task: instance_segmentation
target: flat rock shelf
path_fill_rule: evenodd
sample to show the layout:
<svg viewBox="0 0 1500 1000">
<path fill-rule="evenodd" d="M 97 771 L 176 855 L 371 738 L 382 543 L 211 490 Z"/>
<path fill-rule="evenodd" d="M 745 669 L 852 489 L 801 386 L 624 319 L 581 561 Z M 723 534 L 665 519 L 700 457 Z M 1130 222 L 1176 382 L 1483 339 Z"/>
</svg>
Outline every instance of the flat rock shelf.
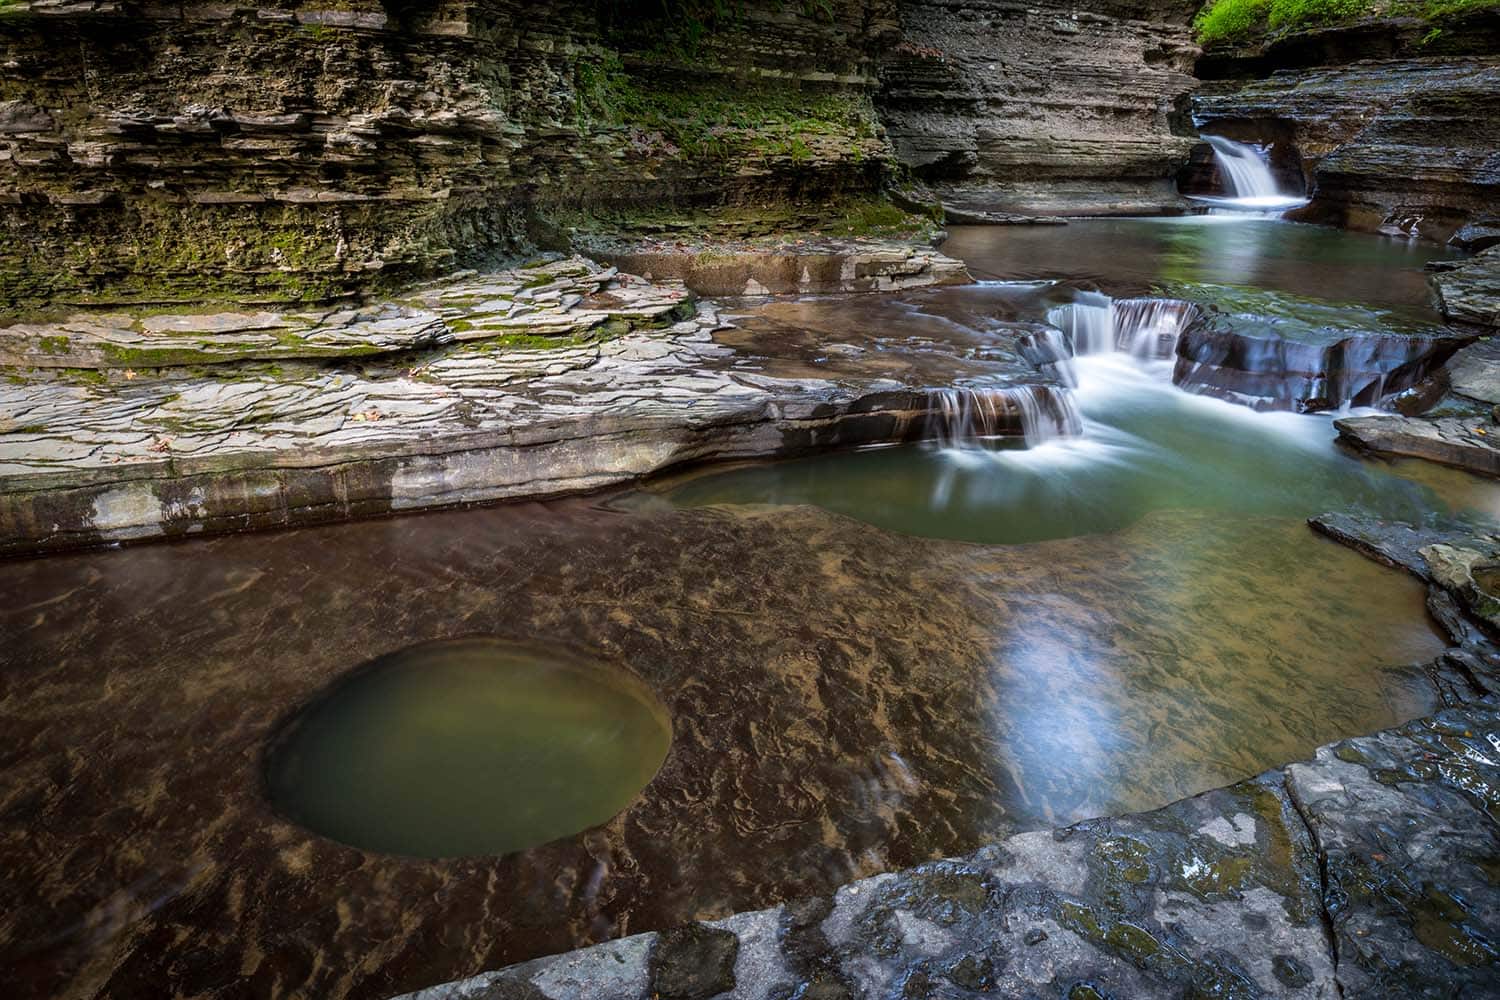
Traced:
<svg viewBox="0 0 1500 1000">
<path fill-rule="evenodd" d="M 90 315 L 0 329 L 0 357 L 16 362 L 0 391 L 0 552 L 26 552 L 198 532 L 281 526 L 428 507 L 591 490 L 689 461 L 778 455 L 817 446 L 897 439 L 915 431 L 932 405 L 924 384 L 860 362 L 858 348 L 787 378 L 773 374 L 775 352 L 817 355 L 815 343 L 728 346 L 714 335 L 730 325 L 715 304 L 696 305 L 680 283 L 655 284 L 576 257 L 519 270 L 469 276 L 421 289 L 398 302 L 337 312 Z M 919 259 L 951 265 L 913 276 L 912 253 L 887 249 L 884 260 L 902 269 L 904 285 L 949 282 L 963 267 L 927 250 Z M 932 385 L 975 367 L 956 354 Z M 1053 380 L 1014 358 L 1011 370 L 1039 385 Z"/>
</svg>

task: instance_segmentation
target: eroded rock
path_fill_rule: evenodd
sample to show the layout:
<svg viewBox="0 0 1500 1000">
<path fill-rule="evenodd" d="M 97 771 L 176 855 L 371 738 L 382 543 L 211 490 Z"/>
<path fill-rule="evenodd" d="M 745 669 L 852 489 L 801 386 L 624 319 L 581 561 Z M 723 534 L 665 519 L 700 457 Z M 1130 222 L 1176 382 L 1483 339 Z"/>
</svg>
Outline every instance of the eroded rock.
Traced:
<svg viewBox="0 0 1500 1000">
<path fill-rule="evenodd" d="M 1500 248 L 1491 248 L 1473 258 L 1442 269 L 1432 275 L 1431 281 L 1437 293 L 1440 308 L 1444 316 L 1453 321 L 1500 331 Z"/>
<path fill-rule="evenodd" d="M 1493 438 L 1500 430 L 1488 422 L 1472 418 L 1454 417 L 1423 418 L 1392 415 L 1341 418 L 1334 423 L 1342 442 L 1372 453 L 1421 458 L 1491 476 L 1500 476 L 1500 447 Z"/>
</svg>

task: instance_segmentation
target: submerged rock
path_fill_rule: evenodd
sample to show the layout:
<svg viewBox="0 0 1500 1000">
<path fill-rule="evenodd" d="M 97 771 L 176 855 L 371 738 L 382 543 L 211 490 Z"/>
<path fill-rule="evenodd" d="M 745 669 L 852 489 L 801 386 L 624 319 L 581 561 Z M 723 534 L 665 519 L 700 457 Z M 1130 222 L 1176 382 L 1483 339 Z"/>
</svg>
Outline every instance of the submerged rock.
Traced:
<svg viewBox="0 0 1500 1000">
<path fill-rule="evenodd" d="M 958 989 L 1002 996 L 1036 995 L 1162 997 L 1193 995 L 1281 997 L 1456 995 L 1487 988 L 1500 961 L 1500 893 L 1491 874 L 1500 836 L 1490 816 L 1500 784 L 1500 710 L 1479 704 L 1319 749 L 1314 759 L 1150 812 L 1013 837 L 968 856 L 852 883 L 831 895 L 711 922 L 705 927 L 738 940 L 736 974 L 723 996 L 743 1000 L 790 996 L 930 996 Z M 665 947 L 669 936 L 650 934 L 527 963 L 410 995 L 406 1000 L 443 1000 L 530 992 L 556 1000 L 645 1000 L 655 987 L 646 957 Z"/>
<path fill-rule="evenodd" d="M 891 292 L 923 287 L 968 283 L 971 279 L 963 262 L 949 257 L 932 248 L 898 239 L 822 239 L 790 241 L 773 239 L 750 241 L 595 241 L 590 250 L 620 268 L 659 281 L 679 281 L 700 295 L 722 296 L 843 293 L 872 291 Z"/>
</svg>

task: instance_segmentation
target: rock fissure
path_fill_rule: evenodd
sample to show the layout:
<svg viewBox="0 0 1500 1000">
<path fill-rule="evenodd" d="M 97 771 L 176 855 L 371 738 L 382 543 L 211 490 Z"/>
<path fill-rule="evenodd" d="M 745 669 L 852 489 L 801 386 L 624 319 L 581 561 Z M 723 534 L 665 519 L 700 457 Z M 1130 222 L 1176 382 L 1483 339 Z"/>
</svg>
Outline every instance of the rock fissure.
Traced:
<svg viewBox="0 0 1500 1000">
<path fill-rule="evenodd" d="M 1333 985 L 1337 996 L 1344 997 L 1344 991 L 1338 977 L 1339 959 L 1339 946 L 1332 912 L 1330 908 L 1330 888 L 1328 858 L 1313 820 L 1298 798 L 1296 787 L 1283 769 L 1280 773 L 1283 790 L 1292 811 L 1301 822 L 1317 857 L 1318 876 L 1317 905 L 1333 976 Z"/>
</svg>

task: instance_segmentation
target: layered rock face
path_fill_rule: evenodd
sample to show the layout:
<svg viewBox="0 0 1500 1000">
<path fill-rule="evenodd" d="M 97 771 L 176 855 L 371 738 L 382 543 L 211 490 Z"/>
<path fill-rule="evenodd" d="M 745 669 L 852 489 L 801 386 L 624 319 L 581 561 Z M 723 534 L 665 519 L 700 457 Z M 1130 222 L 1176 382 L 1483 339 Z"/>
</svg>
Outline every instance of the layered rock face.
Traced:
<svg viewBox="0 0 1500 1000">
<path fill-rule="evenodd" d="M 1125 0 L 1084 6 L 1060 0 L 1021 4 L 1012 0 L 912 0 L 901 5 L 901 40 L 882 61 L 879 105 L 897 155 L 920 177 L 942 188 L 946 202 L 1020 212 L 1156 207 L 1176 200 L 1170 178 L 1192 147 L 1178 114 L 1195 83 L 1190 73 L 1198 52 L 1187 26 L 1198 4 L 1161 0 Z"/>
<path fill-rule="evenodd" d="M 379 2 L 148 5 L 40 0 L 5 5 L 0 15 L 0 211 L 7 235 L 0 253 L 0 309 L 12 311 L 42 304 L 179 302 L 221 297 L 270 302 L 324 298 L 473 263 L 541 237 L 532 210 L 609 205 L 720 204 L 873 190 L 884 176 L 887 149 L 872 110 L 873 54 L 895 30 L 893 0 L 837 0 L 815 16 L 774 0 L 742 5 L 738 20 L 693 43 L 606 20 L 589 0 L 536 5 L 498 0 Z"/>
<path fill-rule="evenodd" d="M 1298 35 L 1259 48 L 1210 54 L 1199 67 L 1202 74 L 1221 78 L 1205 84 L 1194 99 L 1194 118 L 1202 129 L 1240 139 L 1291 145 L 1299 152 L 1313 198 L 1302 219 L 1445 240 L 1467 222 L 1494 216 L 1500 203 L 1500 56 L 1494 55 L 1500 34 L 1500 14 L 1487 12 L 1446 28 L 1436 37 L 1422 34 L 1416 20 L 1393 20 Z"/>
</svg>

